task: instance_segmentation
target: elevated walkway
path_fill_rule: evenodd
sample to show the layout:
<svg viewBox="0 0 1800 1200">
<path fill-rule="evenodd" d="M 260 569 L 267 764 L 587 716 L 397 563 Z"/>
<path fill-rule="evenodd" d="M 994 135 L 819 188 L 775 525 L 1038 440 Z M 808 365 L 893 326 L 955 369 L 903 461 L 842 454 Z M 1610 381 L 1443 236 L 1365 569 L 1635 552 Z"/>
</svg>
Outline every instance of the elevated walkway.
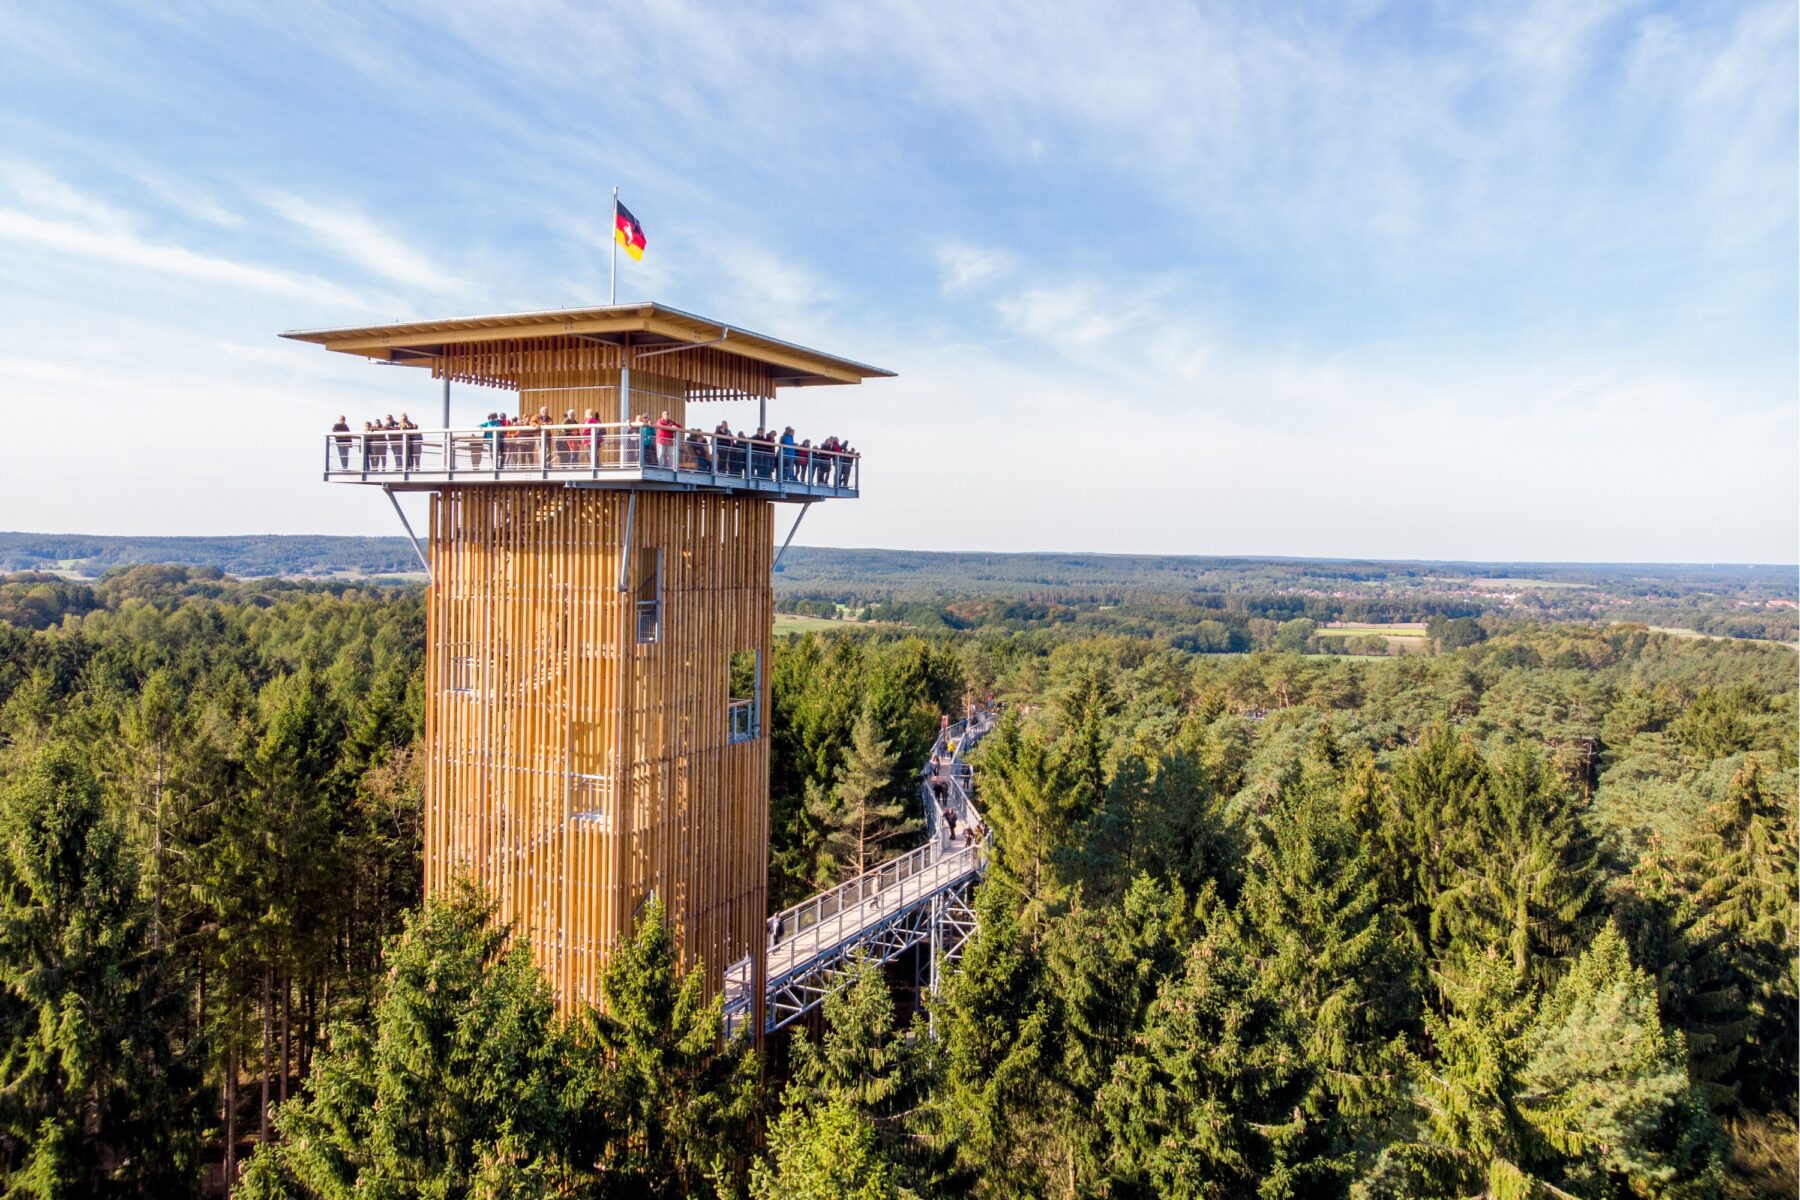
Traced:
<svg viewBox="0 0 1800 1200">
<path fill-rule="evenodd" d="M 930 987 L 938 990 L 940 963 L 956 958 L 976 924 L 970 897 L 985 868 L 987 846 L 966 832 L 983 823 L 971 793 L 972 770 L 964 756 L 993 727 L 991 713 L 950 726 L 940 732 L 918 783 L 926 818 L 927 844 L 778 913 L 769 922 L 766 951 L 765 1032 L 773 1033 L 815 1009 L 847 980 L 850 964 L 859 953 L 883 964 L 918 946 L 929 945 Z M 750 1018 L 754 967 L 747 957 L 732 966 L 726 973 L 725 1020 L 731 1031 Z"/>
</svg>

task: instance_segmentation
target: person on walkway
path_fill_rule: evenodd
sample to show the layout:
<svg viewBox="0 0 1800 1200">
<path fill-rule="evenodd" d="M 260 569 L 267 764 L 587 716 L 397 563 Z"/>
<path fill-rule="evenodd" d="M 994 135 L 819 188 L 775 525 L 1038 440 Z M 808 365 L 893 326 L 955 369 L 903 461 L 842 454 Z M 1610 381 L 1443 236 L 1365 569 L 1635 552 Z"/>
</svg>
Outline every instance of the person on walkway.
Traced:
<svg viewBox="0 0 1800 1200">
<path fill-rule="evenodd" d="M 340 415 L 332 428 L 332 432 L 344 436 L 339 436 L 334 439 L 340 463 L 340 470 L 347 470 L 352 440 L 350 436 L 350 429 L 345 415 Z"/>
<path fill-rule="evenodd" d="M 787 426 L 780 438 L 781 477 L 784 482 L 795 481 L 795 461 L 796 443 L 793 427 Z"/>
<path fill-rule="evenodd" d="M 604 448 L 605 429 L 597 410 L 591 408 L 585 411 L 582 434 L 581 444 L 588 457 L 588 463 L 597 467 L 602 461 L 602 452 Z"/>
<path fill-rule="evenodd" d="M 636 430 L 638 441 L 639 467 L 655 465 L 655 440 L 656 432 L 645 415 L 639 414 L 633 418 L 633 425 Z"/>
<path fill-rule="evenodd" d="M 384 454 L 390 470 L 403 468 L 403 453 L 401 439 L 399 433 L 399 423 L 392 414 L 388 414 L 384 421 L 377 423 L 386 432 Z"/>
<path fill-rule="evenodd" d="M 767 455 L 766 450 L 767 432 L 760 424 L 749 440 L 750 472 L 752 478 L 759 479 L 765 475 L 767 468 Z"/>
<path fill-rule="evenodd" d="M 713 460 L 708 448 L 706 435 L 698 431 L 694 431 L 687 436 L 687 448 L 694 462 L 693 469 L 709 473 L 713 471 Z"/>
<path fill-rule="evenodd" d="M 848 486 L 854 460 L 861 456 L 846 442 L 841 446 L 837 461 L 837 475 L 836 486 L 841 489 Z"/>
<path fill-rule="evenodd" d="M 417 469 L 422 455 L 422 440 L 415 431 L 419 429 L 418 425 L 410 420 L 408 414 L 402 413 L 398 428 L 402 431 L 402 441 L 404 448 L 405 469 L 410 472 Z"/>
<path fill-rule="evenodd" d="M 579 428 L 580 422 L 574 409 L 565 410 L 558 432 L 558 452 L 557 462 L 559 466 L 575 466 L 580 460 L 579 456 L 583 445 L 583 439 Z"/>
<path fill-rule="evenodd" d="M 778 946 L 785 932 L 784 915 L 779 913 L 768 919 L 769 936 L 771 948 Z"/>
<path fill-rule="evenodd" d="M 363 428 L 363 454 L 365 469 L 379 471 L 385 469 L 385 436 L 376 432 L 382 428 L 379 422 L 365 421 Z"/>
<path fill-rule="evenodd" d="M 656 423 L 656 439 L 659 465 L 668 469 L 676 469 L 679 465 L 678 436 L 682 428 L 681 424 L 671 418 L 669 412 L 665 409 Z"/>
<path fill-rule="evenodd" d="M 485 452 L 492 455 L 494 434 L 492 430 L 499 424 L 496 412 L 490 412 L 484 421 L 476 427 L 484 432 L 471 442 L 470 449 L 471 462 L 474 469 L 480 469 Z"/>
</svg>

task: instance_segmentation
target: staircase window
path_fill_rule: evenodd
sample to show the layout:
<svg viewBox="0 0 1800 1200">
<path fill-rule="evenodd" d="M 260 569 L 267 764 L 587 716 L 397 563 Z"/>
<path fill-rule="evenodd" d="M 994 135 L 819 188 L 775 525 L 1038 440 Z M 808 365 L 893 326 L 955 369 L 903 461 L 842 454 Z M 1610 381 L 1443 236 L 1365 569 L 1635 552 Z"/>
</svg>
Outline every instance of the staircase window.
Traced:
<svg viewBox="0 0 1800 1200">
<path fill-rule="evenodd" d="M 735 743 L 753 740 L 760 732 L 758 701 L 760 694 L 760 662 L 758 650 L 747 649 L 736 652 L 731 656 L 728 669 L 728 742 Z"/>
<path fill-rule="evenodd" d="M 662 553 L 659 548 L 639 548 L 637 552 L 635 605 L 636 639 L 638 643 L 653 643 L 660 640 L 661 611 L 661 577 Z"/>
</svg>

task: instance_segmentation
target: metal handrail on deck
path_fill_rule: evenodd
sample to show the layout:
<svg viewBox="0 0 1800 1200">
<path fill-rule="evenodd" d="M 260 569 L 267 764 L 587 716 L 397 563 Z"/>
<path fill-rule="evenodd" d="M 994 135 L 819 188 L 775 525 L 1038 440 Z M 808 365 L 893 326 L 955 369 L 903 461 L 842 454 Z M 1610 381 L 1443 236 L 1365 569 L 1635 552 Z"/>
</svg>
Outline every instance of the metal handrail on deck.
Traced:
<svg viewBox="0 0 1800 1200">
<path fill-rule="evenodd" d="M 612 473 L 666 472 L 683 482 L 779 490 L 794 488 L 858 492 L 860 485 L 860 453 L 781 444 L 698 429 L 659 430 L 656 426 L 631 423 L 484 426 L 434 430 L 328 431 L 324 436 L 326 480 L 401 483 L 417 477 L 448 480 L 601 479 Z"/>
</svg>

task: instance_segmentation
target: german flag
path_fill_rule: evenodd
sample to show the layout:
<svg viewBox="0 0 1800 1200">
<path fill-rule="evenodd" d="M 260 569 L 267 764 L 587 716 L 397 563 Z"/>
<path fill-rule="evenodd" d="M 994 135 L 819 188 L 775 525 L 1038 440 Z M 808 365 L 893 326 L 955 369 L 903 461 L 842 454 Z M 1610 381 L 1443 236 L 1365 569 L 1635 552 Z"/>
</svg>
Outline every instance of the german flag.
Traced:
<svg viewBox="0 0 1800 1200">
<path fill-rule="evenodd" d="M 615 238 L 617 242 L 633 260 L 641 261 L 647 243 L 642 226 L 626 208 L 615 200 Z"/>
</svg>

